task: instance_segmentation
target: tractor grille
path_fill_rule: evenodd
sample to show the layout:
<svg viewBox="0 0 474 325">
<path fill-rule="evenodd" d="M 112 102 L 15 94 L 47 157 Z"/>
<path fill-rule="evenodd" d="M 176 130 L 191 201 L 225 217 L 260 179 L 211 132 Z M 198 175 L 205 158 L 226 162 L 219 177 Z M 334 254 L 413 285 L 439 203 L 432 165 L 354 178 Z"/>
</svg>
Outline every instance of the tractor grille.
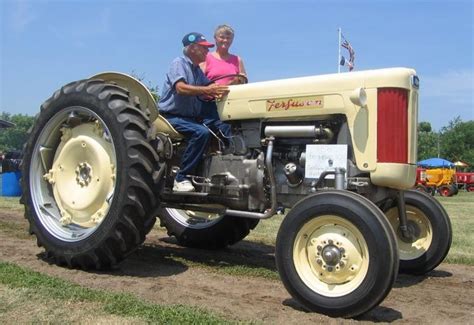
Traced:
<svg viewBox="0 0 474 325">
<path fill-rule="evenodd" d="M 379 88 L 377 96 L 377 162 L 403 163 L 408 163 L 408 90 L 400 88 Z"/>
</svg>

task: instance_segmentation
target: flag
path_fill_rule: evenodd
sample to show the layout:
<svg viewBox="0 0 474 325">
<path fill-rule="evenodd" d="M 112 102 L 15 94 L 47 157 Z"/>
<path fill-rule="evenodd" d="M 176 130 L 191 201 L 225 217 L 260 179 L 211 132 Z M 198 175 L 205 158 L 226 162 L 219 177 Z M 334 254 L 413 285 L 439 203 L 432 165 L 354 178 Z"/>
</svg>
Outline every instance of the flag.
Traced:
<svg viewBox="0 0 474 325">
<path fill-rule="evenodd" d="M 347 64 L 348 68 L 349 66 L 349 71 L 352 71 L 354 67 L 355 56 L 355 52 L 350 43 L 341 35 L 344 41 L 342 42 L 341 46 L 349 51 L 349 59 L 350 60 L 346 61 L 343 56 L 341 60 L 341 65 Z"/>
</svg>

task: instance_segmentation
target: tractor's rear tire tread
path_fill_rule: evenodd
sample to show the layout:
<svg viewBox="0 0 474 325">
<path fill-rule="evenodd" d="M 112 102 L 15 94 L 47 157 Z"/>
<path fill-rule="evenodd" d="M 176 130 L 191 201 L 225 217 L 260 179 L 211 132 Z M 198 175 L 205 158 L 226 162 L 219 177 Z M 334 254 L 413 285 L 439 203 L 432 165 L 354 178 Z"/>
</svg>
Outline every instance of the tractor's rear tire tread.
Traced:
<svg viewBox="0 0 474 325">
<path fill-rule="evenodd" d="M 145 227 L 150 231 L 156 219 L 152 212 L 157 204 L 157 200 L 152 190 L 153 186 L 152 177 L 153 168 L 158 159 L 157 155 L 147 140 L 147 133 L 150 122 L 147 116 L 133 105 L 126 90 L 115 85 L 107 84 L 100 80 L 80 80 L 64 86 L 43 103 L 36 124 L 30 131 L 32 135 L 25 147 L 31 158 L 35 142 L 35 135 L 39 135 L 40 129 L 54 113 L 47 111 L 54 106 L 66 107 L 76 105 L 75 100 L 81 103 L 81 98 L 96 103 L 103 110 L 107 110 L 113 113 L 117 127 L 122 130 L 123 138 L 121 142 L 126 144 L 123 166 L 131 177 L 125 189 L 119 189 L 117 184 L 116 193 L 122 191 L 126 192 L 124 202 L 117 202 L 117 198 L 112 202 L 120 206 L 117 210 L 121 214 L 109 229 L 105 230 L 91 247 L 80 253 L 72 254 L 56 244 L 52 244 L 35 223 L 35 212 L 30 199 L 26 196 L 31 192 L 25 176 L 22 181 L 23 193 L 22 201 L 25 205 L 25 217 L 30 221 L 30 233 L 36 234 L 38 246 L 45 248 L 47 257 L 56 264 L 75 268 L 88 269 L 92 268 L 96 269 L 107 268 L 120 262 L 143 242 L 145 238 Z M 29 166 L 24 165 L 23 170 L 24 176 L 29 170 Z"/>
</svg>

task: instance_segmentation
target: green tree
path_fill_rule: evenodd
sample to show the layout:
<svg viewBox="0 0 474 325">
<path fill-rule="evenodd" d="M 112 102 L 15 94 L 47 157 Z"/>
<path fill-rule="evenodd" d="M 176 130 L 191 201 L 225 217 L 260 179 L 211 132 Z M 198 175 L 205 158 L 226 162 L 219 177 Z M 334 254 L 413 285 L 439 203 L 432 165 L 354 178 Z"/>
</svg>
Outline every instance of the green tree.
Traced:
<svg viewBox="0 0 474 325">
<path fill-rule="evenodd" d="M 28 138 L 28 131 L 34 122 L 34 117 L 22 114 L 11 114 L 3 111 L 0 115 L 0 119 L 10 122 L 15 123 L 15 126 L 10 128 L 0 129 L 0 151 L 4 152 L 7 151 L 18 150 L 22 150 L 24 145 Z"/>
<path fill-rule="evenodd" d="M 466 122 L 462 121 L 460 117 L 457 117 L 450 121 L 449 124 L 441 129 L 441 135 L 440 139 L 441 153 L 443 157 L 451 161 L 455 161 L 460 160 L 468 163 L 471 167 L 472 170 L 474 166 L 474 119 Z"/>
<path fill-rule="evenodd" d="M 439 134 L 432 131 L 431 123 L 427 122 L 420 122 L 418 125 L 418 161 L 423 160 L 428 158 L 437 157 L 438 153 L 438 140 Z"/>
<path fill-rule="evenodd" d="M 158 93 L 159 91 L 159 89 L 157 85 L 153 85 L 151 82 L 146 80 L 145 74 L 143 74 L 139 75 L 137 72 L 133 71 L 130 74 L 131 76 L 139 81 L 145 85 L 148 89 L 156 102 L 158 102 L 158 101 L 160 97 Z"/>
</svg>

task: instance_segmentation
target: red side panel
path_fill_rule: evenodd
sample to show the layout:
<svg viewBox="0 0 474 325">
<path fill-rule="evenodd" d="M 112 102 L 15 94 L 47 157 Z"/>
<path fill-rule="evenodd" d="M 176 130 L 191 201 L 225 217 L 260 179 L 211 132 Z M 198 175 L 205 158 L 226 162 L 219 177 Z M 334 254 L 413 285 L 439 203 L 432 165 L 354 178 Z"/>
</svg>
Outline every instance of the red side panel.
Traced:
<svg viewBox="0 0 474 325">
<path fill-rule="evenodd" d="M 402 163 L 408 163 L 408 90 L 400 88 L 378 88 L 378 95 L 377 150 L 377 158 L 378 162 Z"/>
</svg>

